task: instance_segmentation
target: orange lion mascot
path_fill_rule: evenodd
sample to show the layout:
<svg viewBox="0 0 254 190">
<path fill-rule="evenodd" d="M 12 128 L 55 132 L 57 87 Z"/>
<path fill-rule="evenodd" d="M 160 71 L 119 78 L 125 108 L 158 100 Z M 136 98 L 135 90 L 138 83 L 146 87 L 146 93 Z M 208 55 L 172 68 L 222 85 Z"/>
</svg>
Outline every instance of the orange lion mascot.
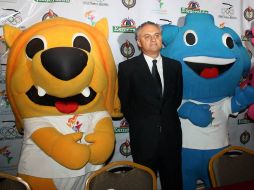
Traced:
<svg viewBox="0 0 254 190">
<path fill-rule="evenodd" d="M 117 95 L 117 74 L 112 53 L 107 41 L 108 35 L 108 25 L 106 19 L 101 19 L 94 27 L 77 21 L 61 18 L 55 18 L 40 22 L 23 31 L 17 28 L 8 25 L 4 25 L 4 37 L 10 49 L 7 64 L 6 84 L 8 98 L 15 116 L 17 128 L 24 133 L 24 141 L 18 170 L 18 174 L 30 184 L 33 190 L 46 190 L 83 189 L 86 176 L 89 172 L 96 170 L 109 158 L 113 151 L 115 139 L 112 121 L 111 117 L 121 117 L 120 107 Z"/>
</svg>

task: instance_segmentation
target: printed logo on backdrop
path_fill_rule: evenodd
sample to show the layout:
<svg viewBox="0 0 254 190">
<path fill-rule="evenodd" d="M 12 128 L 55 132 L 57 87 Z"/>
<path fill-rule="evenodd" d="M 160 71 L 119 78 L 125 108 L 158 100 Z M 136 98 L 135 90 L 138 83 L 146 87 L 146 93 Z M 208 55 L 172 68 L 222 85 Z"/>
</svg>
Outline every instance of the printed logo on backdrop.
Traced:
<svg viewBox="0 0 254 190">
<path fill-rule="evenodd" d="M 247 114 L 245 114 L 244 118 L 240 119 L 237 120 L 238 125 L 246 124 L 253 123 L 253 121 L 249 119 L 248 118 Z"/>
<path fill-rule="evenodd" d="M 42 20 L 50 19 L 54 18 L 59 16 L 55 13 L 54 12 L 54 11 L 50 9 L 47 13 L 43 15 Z"/>
<path fill-rule="evenodd" d="M 116 134 L 121 133 L 128 133 L 129 131 L 129 125 L 126 119 L 122 119 L 120 123 L 120 127 L 116 127 L 115 126 L 114 131 Z"/>
<path fill-rule="evenodd" d="M 5 121 L 1 121 L 0 134 L 0 141 L 3 140 L 8 140 L 21 139 L 24 137 L 20 134 L 19 133 L 16 128 L 15 121 L 13 120 L 7 120 Z"/>
<path fill-rule="evenodd" d="M 250 133 L 248 131 L 244 131 L 240 136 L 240 142 L 245 145 L 246 144 L 250 141 Z"/>
<path fill-rule="evenodd" d="M 167 8 L 166 10 L 165 7 L 165 0 L 155 0 L 157 3 L 157 7 L 156 5 L 155 9 L 152 10 L 152 12 L 160 14 L 167 14 L 168 12 Z"/>
<path fill-rule="evenodd" d="M 136 24 L 134 20 L 128 17 L 129 18 L 124 18 L 121 22 L 121 26 L 113 26 L 113 32 L 124 33 L 134 33 L 136 30 Z"/>
<path fill-rule="evenodd" d="M 94 21 L 95 17 L 93 13 L 95 11 L 91 10 L 86 12 L 85 11 L 84 17 L 85 15 L 85 20 L 89 21 L 88 22 L 88 24 L 92 25 L 90 26 L 95 26 L 96 22 Z"/>
<path fill-rule="evenodd" d="M 9 8 L 3 8 L 1 9 L 0 10 L 0 20 L 2 25 L 7 24 L 15 26 L 21 23 L 22 21 L 21 12 L 17 10 Z"/>
<path fill-rule="evenodd" d="M 106 0 L 86 0 L 82 2 L 84 3 L 82 4 L 86 5 L 101 6 L 109 6 L 109 4 L 104 1 Z"/>
<path fill-rule="evenodd" d="M 56 3 L 54 2 L 59 3 L 70 3 L 70 0 L 34 0 L 35 2 L 46 3 Z"/>
<path fill-rule="evenodd" d="M 244 10 L 244 16 L 247 21 L 252 21 L 254 18 L 254 11 L 250 6 Z"/>
<path fill-rule="evenodd" d="M 8 164 L 10 164 L 10 163 L 13 158 L 11 155 L 11 150 L 10 152 L 9 146 L 5 146 L 1 147 L 0 145 L 0 156 L 3 156 Z"/>
<path fill-rule="evenodd" d="M 121 45 L 120 50 L 120 51 L 123 56 L 124 57 L 128 59 L 132 57 L 135 53 L 135 49 L 132 43 L 130 43 L 127 39 L 126 42 Z"/>
<path fill-rule="evenodd" d="M 223 8 L 221 10 L 221 15 L 219 15 L 219 18 L 233 19 L 237 19 L 238 18 L 234 16 L 235 11 L 233 5 L 232 5 L 228 3 L 221 3 L 223 4 Z"/>
<path fill-rule="evenodd" d="M 185 7 L 181 7 L 181 13 L 187 14 L 188 13 L 210 13 L 206 10 L 204 10 L 200 9 L 200 6 L 198 2 L 196 1 L 190 1 L 187 6 L 187 8 Z"/>
<path fill-rule="evenodd" d="M 127 157 L 131 155 L 130 141 L 127 139 L 126 140 L 124 143 L 123 142 L 119 148 L 119 152 L 124 156 L 127 158 Z"/>
<path fill-rule="evenodd" d="M 136 5 L 136 0 L 122 0 L 122 4 L 127 8 L 129 9 L 132 8 Z"/>
</svg>

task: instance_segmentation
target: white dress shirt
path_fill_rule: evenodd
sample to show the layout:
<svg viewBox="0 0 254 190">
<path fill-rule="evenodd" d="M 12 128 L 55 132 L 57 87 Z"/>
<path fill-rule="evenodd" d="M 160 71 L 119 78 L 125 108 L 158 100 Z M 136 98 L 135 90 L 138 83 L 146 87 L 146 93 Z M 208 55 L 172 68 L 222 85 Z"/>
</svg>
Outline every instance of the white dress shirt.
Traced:
<svg viewBox="0 0 254 190">
<path fill-rule="evenodd" d="M 160 54 L 157 58 L 148 57 L 150 56 L 144 54 L 144 57 L 147 63 L 151 73 L 152 73 L 152 69 L 153 63 L 152 61 L 156 59 L 157 61 L 157 67 L 160 77 L 162 85 L 162 94 L 164 90 L 164 80 L 163 73 L 162 58 Z"/>
</svg>

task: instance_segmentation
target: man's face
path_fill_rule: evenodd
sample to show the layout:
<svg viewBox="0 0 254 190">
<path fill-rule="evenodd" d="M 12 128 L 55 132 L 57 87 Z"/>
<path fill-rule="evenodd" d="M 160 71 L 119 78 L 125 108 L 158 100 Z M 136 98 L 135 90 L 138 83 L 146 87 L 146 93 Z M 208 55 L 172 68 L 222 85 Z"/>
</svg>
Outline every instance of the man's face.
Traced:
<svg viewBox="0 0 254 190">
<path fill-rule="evenodd" d="M 153 25 L 147 24 L 149 25 L 145 25 L 140 31 L 138 35 L 137 43 L 138 45 L 141 49 L 143 53 L 149 56 L 150 55 L 158 55 L 159 52 L 162 47 L 162 43 L 161 32 L 159 28 Z"/>
</svg>

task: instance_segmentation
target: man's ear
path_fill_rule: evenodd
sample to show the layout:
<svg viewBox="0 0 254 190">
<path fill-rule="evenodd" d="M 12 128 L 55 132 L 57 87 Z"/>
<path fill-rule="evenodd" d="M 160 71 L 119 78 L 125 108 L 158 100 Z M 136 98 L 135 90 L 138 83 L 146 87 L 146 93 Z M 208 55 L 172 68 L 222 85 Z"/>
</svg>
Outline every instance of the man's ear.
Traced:
<svg viewBox="0 0 254 190">
<path fill-rule="evenodd" d="M 141 45 L 140 40 L 137 40 L 137 44 L 140 49 Z"/>
</svg>

